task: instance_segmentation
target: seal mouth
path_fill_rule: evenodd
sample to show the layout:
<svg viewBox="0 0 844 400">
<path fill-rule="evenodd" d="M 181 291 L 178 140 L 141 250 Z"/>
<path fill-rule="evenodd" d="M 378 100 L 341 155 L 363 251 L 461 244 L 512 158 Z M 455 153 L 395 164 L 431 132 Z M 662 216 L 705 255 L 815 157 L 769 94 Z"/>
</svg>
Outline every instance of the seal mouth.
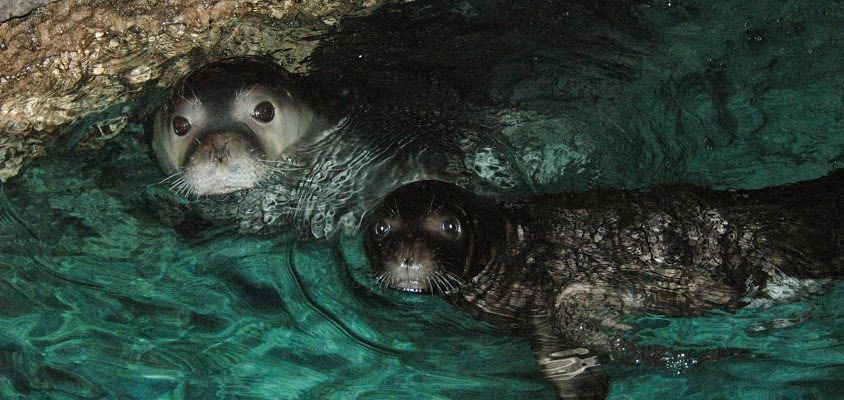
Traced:
<svg viewBox="0 0 844 400">
<path fill-rule="evenodd" d="M 378 286 L 401 291 L 419 294 L 442 294 L 446 295 L 456 293 L 465 282 L 454 274 L 448 272 L 440 266 L 427 263 L 416 263 L 394 262 L 382 266 L 381 272 L 376 274 L 375 281 Z"/>
<path fill-rule="evenodd" d="M 264 152 L 261 146 L 249 140 L 250 136 L 231 131 L 208 133 L 197 140 L 188 153 L 182 172 L 181 186 L 187 194 L 204 195 L 215 195 L 228 193 L 253 187 L 268 175 L 270 168 L 262 160 Z"/>
</svg>

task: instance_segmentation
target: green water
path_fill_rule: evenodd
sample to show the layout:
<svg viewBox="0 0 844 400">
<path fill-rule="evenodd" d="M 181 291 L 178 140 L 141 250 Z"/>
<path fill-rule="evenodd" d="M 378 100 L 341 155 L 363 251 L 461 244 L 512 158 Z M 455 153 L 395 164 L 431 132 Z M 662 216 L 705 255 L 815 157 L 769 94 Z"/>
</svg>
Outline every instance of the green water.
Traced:
<svg viewBox="0 0 844 400">
<path fill-rule="evenodd" d="M 286 235 L 250 236 L 222 229 L 205 229 L 193 236 L 180 235 L 156 219 L 152 197 L 162 176 L 148 156 L 141 125 L 135 124 L 100 151 L 58 148 L 2 187 L 0 214 L 0 399 L 266 399 L 289 398 L 314 399 L 553 399 L 553 391 L 538 374 L 527 341 L 469 317 L 438 298 L 400 294 L 373 288 L 357 237 L 341 237 L 329 242 L 301 243 Z M 503 114 L 521 116 L 501 131 L 520 151 L 523 168 L 541 191 L 598 185 L 640 186 L 667 181 L 689 181 L 716 187 L 756 187 L 819 176 L 844 162 L 844 11 L 838 2 L 713 2 L 654 2 L 633 7 L 643 43 L 636 55 L 618 55 L 632 71 L 613 81 L 603 61 L 576 63 L 573 69 L 490 68 L 479 62 L 477 74 L 431 71 L 443 82 L 510 71 L 519 83 L 488 81 L 487 98 L 475 87 L 456 91 L 478 110 L 509 107 Z M 736 355 L 716 360 L 641 366 L 609 363 L 613 399 L 840 399 L 844 370 L 844 284 L 821 296 L 765 309 L 717 311 L 699 318 L 640 317 L 633 338 L 683 351 L 731 349 Z M 500 25 L 495 18 L 529 20 L 522 2 L 497 2 L 522 12 L 495 14 L 478 6 L 462 14 L 484 19 L 484 28 L 453 29 L 465 39 L 494 30 L 506 51 L 546 51 L 559 45 L 531 29 Z M 577 71 L 591 77 L 584 88 L 606 84 L 590 93 L 534 90 L 533 78 L 565 87 Z M 537 17 L 536 23 L 563 24 L 573 31 L 586 29 L 562 17 L 549 22 Z M 592 53 L 604 41 L 584 45 Z M 437 19 L 418 22 L 437 26 Z"/>
<path fill-rule="evenodd" d="M 553 393 L 538 374 L 527 341 L 475 320 L 435 297 L 406 295 L 373 288 L 357 237 L 343 237 L 332 243 L 298 243 L 285 236 L 246 236 L 223 230 L 207 230 L 194 237 L 180 236 L 151 218 L 138 191 L 156 173 L 140 142 L 126 137 L 98 154 L 56 156 L 36 162 L 21 178 L 4 187 L 0 255 L 0 388 L 3 398 L 110 398 L 173 399 L 244 398 L 366 399 L 553 398 Z M 762 310 L 749 309 L 687 319 L 648 316 L 638 319 L 637 340 L 683 349 L 735 349 L 740 355 L 686 367 L 683 363 L 666 366 L 610 365 L 614 398 L 745 398 L 835 398 L 844 368 L 844 288 L 843 284 L 824 296 Z M 791 321 L 791 326 L 775 328 L 777 321 Z"/>
<path fill-rule="evenodd" d="M 344 253 L 338 243 L 298 244 L 285 237 L 253 237 L 212 230 L 193 238 L 180 237 L 145 214 L 137 189 L 157 173 L 138 142 L 130 150 L 116 144 L 94 159 L 57 156 L 29 168 L 17 183 L 4 187 L 0 313 L 0 392 L 3 398 L 245 398 L 417 398 L 421 387 L 433 398 L 482 397 L 490 390 L 509 398 L 549 393 L 534 367 L 527 343 L 455 312 L 441 299 L 372 292 L 356 238 L 344 238 Z"/>
</svg>

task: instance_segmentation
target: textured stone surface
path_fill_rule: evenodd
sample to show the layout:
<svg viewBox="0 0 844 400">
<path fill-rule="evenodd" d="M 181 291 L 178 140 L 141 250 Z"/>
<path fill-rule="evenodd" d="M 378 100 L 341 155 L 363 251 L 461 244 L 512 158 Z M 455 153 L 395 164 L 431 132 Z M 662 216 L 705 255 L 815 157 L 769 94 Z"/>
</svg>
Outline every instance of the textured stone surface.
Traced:
<svg viewBox="0 0 844 400">
<path fill-rule="evenodd" d="M 0 3 L 0 23 L 11 18 L 25 16 L 34 9 L 40 6 L 56 1 L 57 0 L 32 0 L 28 1 L 24 0 L 2 0 Z"/>
<path fill-rule="evenodd" d="M 344 17 L 372 13 L 384 0 L 265 1 L 199 0 L 157 2 L 151 1 L 66 0 L 45 5 L 20 18 L 13 18 L 0 24 L 0 182 L 18 173 L 22 165 L 36 155 L 44 154 L 47 146 L 60 132 L 57 128 L 74 121 L 86 121 L 97 136 L 106 137 L 116 135 L 130 117 L 139 113 L 139 106 L 132 104 L 133 95 L 152 86 L 163 88 L 192 67 L 210 58 L 234 55 L 269 54 L 292 71 L 305 71 L 303 62 L 318 43 L 319 35 L 331 29 Z"/>
</svg>

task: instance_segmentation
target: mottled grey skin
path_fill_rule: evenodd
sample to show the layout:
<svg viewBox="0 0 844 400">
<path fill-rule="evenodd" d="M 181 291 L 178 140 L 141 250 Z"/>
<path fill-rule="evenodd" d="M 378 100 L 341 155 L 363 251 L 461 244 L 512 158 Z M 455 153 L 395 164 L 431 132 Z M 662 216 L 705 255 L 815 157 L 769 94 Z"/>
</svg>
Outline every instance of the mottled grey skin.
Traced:
<svg viewBox="0 0 844 400">
<path fill-rule="evenodd" d="M 713 191 L 681 185 L 659 187 L 649 191 L 603 190 L 572 194 L 560 194 L 498 204 L 445 183 L 428 181 L 407 185 L 390 194 L 368 217 L 365 234 L 366 250 L 379 284 L 404 291 L 446 293 L 454 303 L 502 324 L 525 329 L 531 337 L 533 350 L 544 376 L 552 383 L 561 398 L 603 398 L 608 394 L 609 380 L 596 356 L 647 357 L 647 351 L 621 339 L 624 332 L 632 328 L 621 321 L 627 315 L 650 312 L 676 316 L 691 316 L 716 308 L 732 308 L 763 301 L 783 301 L 822 290 L 831 279 L 844 276 L 844 217 L 840 205 L 844 197 L 844 170 L 818 180 L 759 190 L 737 191 Z M 460 233 L 454 235 L 454 220 L 458 220 Z M 433 221 L 448 221 L 438 229 Z"/>
</svg>

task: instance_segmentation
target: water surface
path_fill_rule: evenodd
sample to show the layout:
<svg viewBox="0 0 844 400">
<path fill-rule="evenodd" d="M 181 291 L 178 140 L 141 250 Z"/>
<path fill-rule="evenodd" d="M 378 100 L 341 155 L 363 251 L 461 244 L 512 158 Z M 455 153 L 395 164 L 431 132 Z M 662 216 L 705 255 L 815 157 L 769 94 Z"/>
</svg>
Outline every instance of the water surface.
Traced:
<svg viewBox="0 0 844 400">
<path fill-rule="evenodd" d="M 142 119 L 97 151 L 62 143 L 1 188 L 0 203 L 0 398 L 255 399 L 427 399 L 554 398 L 552 390 L 539 375 L 526 340 L 476 320 L 436 297 L 407 295 L 374 288 L 356 235 L 319 242 L 299 242 L 291 235 L 244 235 L 228 229 L 201 226 L 172 229 L 157 218 L 155 198 L 167 187 L 156 184 L 162 177 L 149 157 Z M 374 104 L 403 102 L 426 109 L 456 107 L 462 116 L 483 121 L 515 146 L 522 168 L 540 192 L 598 186 L 639 187 L 661 182 L 688 181 L 711 187 L 759 187 L 820 176 L 844 162 L 842 9 L 838 2 L 726 2 L 644 2 L 617 8 L 613 2 L 589 7 L 560 2 L 545 7 L 525 2 L 450 2 L 438 8 L 421 3 L 389 7 L 373 18 L 350 21 L 313 57 L 315 75 L 335 76 L 340 71 L 358 99 Z M 718 311 L 696 318 L 639 317 L 633 338 L 644 343 L 665 345 L 677 351 L 665 365 L 609 364 L 613 398 L 768 399 L 836 399 L 844 372 L 844 287 L 840 284 L 827 294 L 770 308 Z M 735 356 L 699 363 L 681 353 L 730 348 Z"/>
</svg>

